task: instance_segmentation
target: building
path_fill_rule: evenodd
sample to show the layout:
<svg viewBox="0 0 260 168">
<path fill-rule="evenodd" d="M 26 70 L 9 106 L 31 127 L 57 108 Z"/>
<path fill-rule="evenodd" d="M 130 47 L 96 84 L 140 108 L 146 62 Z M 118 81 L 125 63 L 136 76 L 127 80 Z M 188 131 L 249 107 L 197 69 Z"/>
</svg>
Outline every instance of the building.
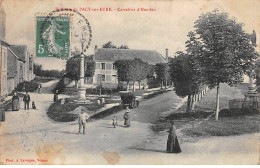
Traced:
<svg viewBox="0 0 260 168">
<path fill-rule="evenodd" d="M 8 49 L 7 56 L 8 56 L 7 63 L 7 76 L 8 90 L 8 94 L 9 94 L 15 89 L 18 84 L 24 81 L 24 70 L 25 60 L 21 57 L 19 57 L 14 51 L 14 49 L 11 45 Z"/>
<path fill-rule="evenodd" d="M 142 60 L 143 61 L 148 62 L 148 64 L 154 65 L 158 63 L 166 63 L 168 59 L 168 49 L 166 49 L 166 58 L 165 58 L 160 54 L 156 51 L 146 50 L 124 49 L 102 48 L 97 48 L 97 46 L 95 46 L 94 56 L 94 60 L 96 63 L 96 67 L 95 74 L 93 77 L 93 83 L 94 85 L 98 85 L 102 84 L 102 87 L 109 88 L 115 88 L 119 85 L 117 78 L 117 72 L 115 68 L 115 64 L 114 64 L 116 60 L 125 59 L 133 59 L 138 58 Z"/>
<path fill-rule="evenodd" d="M 20 60 L 24 61 L 24 65 L 20 65 L 20 68 L 23 68 L 20 71 L 20 76 L 19 74 L 20 79 L 19 82 L 27 81 L 31 81 L 34 77 L 33 66 L 34 63 L 33 56 L 28 50 L 26 45 L 13 45 L 9 47 L 13 52 L 16 55 L 20 58 Z"/>
<path fill-rule="evenodd" d="M 0 98 L 4 97 L 7 93 L 8 95 L 7 80 L 7 54 L 8 48 L 10 45 L 6 42 L 2 40 L 0 40 Z"/>
<path fill-rule="evenodd" d="M 33 60 L 33 56 L 28 50 L 26 45 L 12 45 L 8 44 L 5 40 L 6 30 L 6 15 L 4 11 L 1 6 L 0 11 L 0 99 L 4 98 L 6 96 L 12 92 L 18 84 L 24 81 L 29 81 L 33 79 L 34 77 L 33 66 L 34 62 Z"/>
</svg>

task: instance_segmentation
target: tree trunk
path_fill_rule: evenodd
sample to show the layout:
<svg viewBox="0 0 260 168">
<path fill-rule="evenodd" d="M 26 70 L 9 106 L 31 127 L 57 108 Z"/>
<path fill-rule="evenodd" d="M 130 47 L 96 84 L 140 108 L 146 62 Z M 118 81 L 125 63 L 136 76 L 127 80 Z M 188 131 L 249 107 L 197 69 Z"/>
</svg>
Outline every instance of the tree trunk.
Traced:
<svg viewBox="0 0 260 168">
<path fill-rule="evenodd" d="M 195 102 L 195 95 L 192 95 L 192 101 L 191 106 L 191 110 L 194 110 Z"/>
<path fill-rule="evenodd" d="M 129 91 L 129 81 L 127 81 L 127 91 Z"/>
<path fill-rule="evenodd" d="M 135 81 L 133 81 L 133 94 L 135 91 Z"/>
<path fill-rule="evenodd" d="M 165 82 L 165 89 L 167 89 L 167 79 Z"/>
<path fill-rule="evenodd" d="M 161 89 L 163 89 L 163 81 L 161 81 Z"/>
<path fill-rule="evenodd" d="M 139 81 L 139 91 L 141 88 L 141 81 Z"/>
<path fill-rule="evenodd" d="M 75 80 L 75 90 L 79 89 L 78 88 L 78 80 Z"/>
<path fill-rule="evenodd" d="M 216 103 L 216 113 L 215 111 L 216 122 L 218 120 L 219 110 L 219 82 L 217 85 L 217 90 Z"/>
<path fill-rule="evenodd" d="M 191 95 L 188 95 L 188 99 L 187 104 L 186 113 L 189 113 L 190 112 L 191 102 Z"/>
</svg>

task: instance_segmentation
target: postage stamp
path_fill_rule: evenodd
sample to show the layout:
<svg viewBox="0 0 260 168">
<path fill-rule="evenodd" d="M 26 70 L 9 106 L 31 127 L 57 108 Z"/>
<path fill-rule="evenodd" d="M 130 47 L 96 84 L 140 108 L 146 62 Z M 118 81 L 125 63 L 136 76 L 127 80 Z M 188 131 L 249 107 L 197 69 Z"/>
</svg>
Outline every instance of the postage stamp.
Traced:
<svg viewBox="0 0 260 168">
<path fill-rule="evenodd" d="M 36 19 L 37 23 L 36 32 L 36 57 L 54 57 L 61 58 L 65 59 L 69 57 L 70 47 L 70 17 L 53 16 L 52 19 L 48 20 L 48 17 L 40 16 L 39 15 Z"/>
</svg>

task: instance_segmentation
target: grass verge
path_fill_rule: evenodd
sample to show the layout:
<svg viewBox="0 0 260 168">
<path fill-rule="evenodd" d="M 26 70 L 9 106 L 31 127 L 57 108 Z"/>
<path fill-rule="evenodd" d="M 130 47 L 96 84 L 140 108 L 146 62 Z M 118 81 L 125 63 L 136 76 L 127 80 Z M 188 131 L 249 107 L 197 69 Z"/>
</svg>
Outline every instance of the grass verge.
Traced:
<svg viewBox="0 0 260 168">
<path fill-rule="evenodd" d="M 229 136 L 246 134 L 251 133 L 255 133 L 259 132 L 259 118 L 258 114 L 253 116 L 248 116 L 230 117 L 226 117 L 222 118 L 217 121 L 213 118 L 210 118 L 209 120 L 201 122 L 197 127 L 191 128 L 186 128 L 181 131 L 187 135 L 187 136 L 196 137 L 220 136 Z"/>
<path fill-rule="evenodd" d="M 47 113 L 48 117 L 55 121 L 62 122 L 68 122 L 75 121 L 77 118 L 77 114 L 73 114 L 69 112 L 75 109 L 80 106 L 84 106 L 85 107 L 90 111 L 90 115 L 94 113 L 99 109 L 102 107 L 94 103 L 95 104 L 80 104 L 72 103 L 73 100 L 71 99 L 66 99 L 66 103 L 65 104 L 61 104 L 61 99 L 51 105 L 48 110 Z"/>
</svg>

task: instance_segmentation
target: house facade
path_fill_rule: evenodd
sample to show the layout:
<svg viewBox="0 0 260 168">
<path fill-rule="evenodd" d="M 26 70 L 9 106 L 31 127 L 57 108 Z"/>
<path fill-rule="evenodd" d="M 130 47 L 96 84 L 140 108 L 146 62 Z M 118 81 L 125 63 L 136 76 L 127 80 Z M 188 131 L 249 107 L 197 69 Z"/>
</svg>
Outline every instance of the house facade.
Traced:
<svg viewBox="0 0 260 168">
<path fill-rule="evenodd" d="M 95 74 L 93 77 L 93 84 L 96 85 L 102 85 L 103 88 L 117 88 L 119 84 L 120 85 L 124 85 L 124 83 L 118 82 L 117 75 L 117 71 L 115 67 L 115 61 L 122 59 L 133 59 L 138 58 L 142 60 L 143 61 L 148 62 L 148 64 L 154 65 L 158 63 L 165 63 L 167 62 L 162 55 L 155 51 L 147 50 L 122 49 L 104 48 L 97 48 L 97 46 L 95 47 L 94 56 L 94 60 L 96 63 L 96 67 Z M 167 54 L 166 57 L 167 59 Z"/>
<path fill-rule="evenodd" d="M 6 42 L 2 40 L 0 40 L 0 96 L 1 98 L 7 94 L 8 93 L 7 82 L 7 54 L 8 48 L 10 45 Z"/>
<path fill-rule="evenodd" d="M 23 65 L 21 62 L 20 64 L 20 68 L 19 72 L 20 76 L 20 82 L 26 81 L 30 81 L 34 78 L 33 65 L 34 63 L 33 56 L 28 50 L 26 45 L 13 45 L 9 47 L 13 52 L 15 55 L 19 57 L 19 59 L 23 61 Z"/>
<path fill-rule="evenodd" d="M 2 99 L 13 91 L 19 83 L 32 80 L 34 78 L 33 67 L 34 61 L 33 63 L 33 58 L 29 51 L 28 51 L 26 46 L 22 45 L 16 46 L 18 45 L 11 45 L 6 42 L 0 39 L 1 45 L 0 51 L 1 55 L 0 64 L 1 65 L 0 72 L 0 83 L 1 81 L 0 90 L 0 98 Z"/>
</svg>

